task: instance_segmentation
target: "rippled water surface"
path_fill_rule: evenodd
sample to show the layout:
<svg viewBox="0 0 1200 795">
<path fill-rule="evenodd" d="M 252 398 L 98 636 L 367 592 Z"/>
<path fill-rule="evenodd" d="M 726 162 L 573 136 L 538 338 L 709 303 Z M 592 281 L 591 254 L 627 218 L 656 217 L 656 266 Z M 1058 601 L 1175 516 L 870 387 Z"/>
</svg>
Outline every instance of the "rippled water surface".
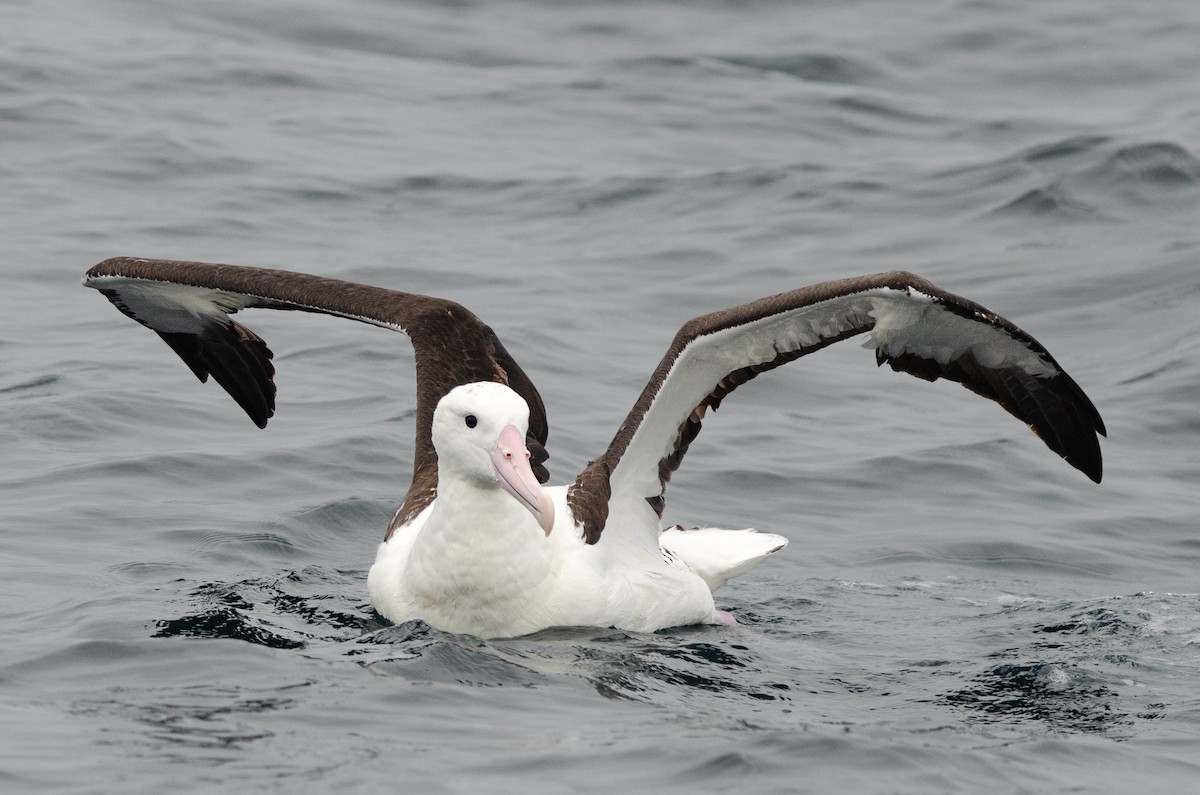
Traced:
<svg viewBox="0 0 1200 795">
<path fill-rule="evenodd" d="M 1143 7 L 1103 0 L 793 3 L 286 2 L 176 4 L 17 1 L 0 4 L 0 200 L 5 298 L 0 327 L 0 786 L 6 791 L 531 791 L 1188 792 L 1200 786 L 1200 96 L 1200 5 L 1180 0 Z M 552 479 L 563 483 L 602 450 L 681 322 L 700 313 L 820 280 L 904 267 L 984 303 L 1038 336 L 1090 394 L 1109 426 L 1104 483 L 1094 486 L 999 409 L 954 386 L 898 377 L 847 342 L 745 385 L 709 423 L 668 491 L 668 521 L 754 527 L 788 535 L 791 546 L 717 595 L 742 623 L 638 635 L 608 630 L 561 630 L 490 643 L 381 620 L 367 602 L 365 574 L 411 469 L 412 353 L 403 337 L 340 320 L 275 313 L 245 319 L 276 350 L 279 413 L 259 432 L 214 384 L 201 386 L 167 348 L 77 282 L 88 265 L 118 254 L 270 265 L 458 299 L 491 324 L 542 391 L 550 414 Z"/>
</svg>

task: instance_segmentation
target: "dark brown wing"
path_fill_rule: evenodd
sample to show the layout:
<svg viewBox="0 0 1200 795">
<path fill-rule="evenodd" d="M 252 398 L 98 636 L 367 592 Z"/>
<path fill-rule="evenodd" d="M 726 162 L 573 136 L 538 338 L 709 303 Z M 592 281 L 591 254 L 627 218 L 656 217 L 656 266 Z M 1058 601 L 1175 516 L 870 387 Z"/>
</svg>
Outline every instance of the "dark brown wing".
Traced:
<svg viewBox="0 0 1200 795">
<path fill-rule="evenodd" d="M 491 329 L 462 306 L 452 301 L 281 270 L 205 263 L 113 257 L 88 270 L 83 285 L 102 291 L 123 313 L 158 333 L 203 383 L 210 374 L 261 428 L 274 413 L 276 393 L 271 351 L 262 339 L 229 316 L 246 308 L 293 310 L 334 315 L 400 331 L 410 337 L 415 353 L 417 396 L 413 483 L 389 530 L 409 520 L 430 502 L 436 493 L 437 461 L 431 438 L 432 416 L 438 400 L 455 386 L 476 381 L 496 381 L 510 385 L 530 406 L 529 446 L 534 471 L 542 483 L 549 479 L 545 466 L 548 425 L 540 394 Z"/>
<path fill-rule="evenodd" d="M 996 402 L 1025 423 L 1054 451 L 1097 483 L 1102 477 L 1102 460 L 1097 434 L 1105 434 L 1104 424 L 1090 400 L 1038 341 L 1004 318 L 967 299 L 946 292 L 920 277 L 904 272 L 891 272 L 813 285 L 696 318 L 682 327 L 604 455 L 589 464 L 568 491 L 568 501 L 590 544 L 598 541 L 613 500 L 645 499 L 662 515 L 665 486 L 698 433 L 707 410 L 716 409 L 730 392 L 758 375 L 848 337 L 870 331 L 877 363 L 930 381 L 947 377 Z"/>
</svg>

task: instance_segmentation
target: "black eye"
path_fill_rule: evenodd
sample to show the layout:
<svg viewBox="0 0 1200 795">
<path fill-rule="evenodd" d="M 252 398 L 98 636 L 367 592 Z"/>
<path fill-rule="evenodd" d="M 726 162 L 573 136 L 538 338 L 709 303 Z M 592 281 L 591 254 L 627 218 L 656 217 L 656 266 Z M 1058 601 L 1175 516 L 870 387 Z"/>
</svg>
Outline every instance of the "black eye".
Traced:
<svg viewBox="0 0 1200 795">
<path fill-rule="evenodd" d="M 468 428 L 475 428 L 478 423 L 477 417 L 471 414 L 467 414 L 464 419 L 465 423 Z"/>
</svg>

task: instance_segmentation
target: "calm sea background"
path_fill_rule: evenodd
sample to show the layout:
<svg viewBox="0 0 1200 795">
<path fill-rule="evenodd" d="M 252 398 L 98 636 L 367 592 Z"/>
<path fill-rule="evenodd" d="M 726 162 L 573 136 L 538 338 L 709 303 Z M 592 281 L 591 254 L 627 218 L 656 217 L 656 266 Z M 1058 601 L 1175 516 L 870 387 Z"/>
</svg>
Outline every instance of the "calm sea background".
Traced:
<svg viewBox="0 0 1200 795">
<path fill-rule="evenodd" d="M 0 2 L 0 618 L 0 790 L 51 792 L 1177 792 L 1200 790 L 1200 81 L 1200 3 L 1181 0 L 1138 5 L 1115 0 L 878 2 L 194 2 Z M 986 304 L 1036 335 L 1090 394 L 1109 426 L 1104 484 L 1093 486 L 1002 411 L 956 386 L 896 376 L 849 342 L 747 384 L 709 422 L 668 492 L 668 520 L 782 532 L 792 545 L 717 596 L 742 625 L 640 634 L 575 629 L 492 643 L 381 621 L 367 602 L 365 574 L 410 473 L 414 395 L 410 346 L 399 334 L 328 318 L 257 312 L 244 317 L 276 350 L 279 413 L 259 432 L 215 384 L 201 385 L 163 344 L 78 283 L 86 267 L 115 254 L 282 267 L 460 300 L 491 324 L 542 391 L 551 419 L 551 479 L 564 483 L 604 448 L 679 325 L 694 315 L 821 280 L 903 267 Z"/>
</svg>

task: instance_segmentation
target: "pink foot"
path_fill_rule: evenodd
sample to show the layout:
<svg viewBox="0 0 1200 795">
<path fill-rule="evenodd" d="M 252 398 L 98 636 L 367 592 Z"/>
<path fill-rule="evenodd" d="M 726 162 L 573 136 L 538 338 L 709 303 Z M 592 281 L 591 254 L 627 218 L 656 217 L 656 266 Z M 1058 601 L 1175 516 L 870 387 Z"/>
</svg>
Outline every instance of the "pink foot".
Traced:
<svg viewBox="0 0 1200 795">
<path fill-rule="evenodd" d="M 732 614 L 726 611 L 716 610 L 714 613 L 714 617 L 717 624 L 729 626 L 738 624 L 738 622 Z"/>
</svg>

